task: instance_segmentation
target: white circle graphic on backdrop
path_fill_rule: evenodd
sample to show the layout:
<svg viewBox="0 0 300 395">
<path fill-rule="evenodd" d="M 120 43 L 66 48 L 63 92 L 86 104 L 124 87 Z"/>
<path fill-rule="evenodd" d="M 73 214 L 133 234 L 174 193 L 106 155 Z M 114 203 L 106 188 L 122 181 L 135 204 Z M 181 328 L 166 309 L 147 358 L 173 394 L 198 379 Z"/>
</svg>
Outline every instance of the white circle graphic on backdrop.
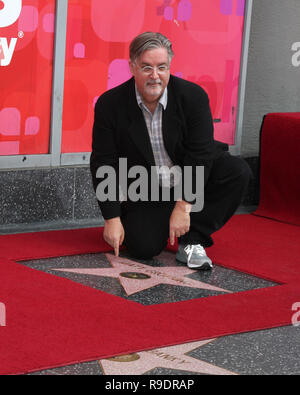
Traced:
<svg viewBox="0 0 300 395">
<path fill-rule="evenodd" d="M 22 0 L 1 0 L 1 1 L 4 5 L 4 6 L 0 11 L 0 28 L 7 27 L 11 25 L 16 22 L 20 15 L 22 8 Z"/>
</svg>

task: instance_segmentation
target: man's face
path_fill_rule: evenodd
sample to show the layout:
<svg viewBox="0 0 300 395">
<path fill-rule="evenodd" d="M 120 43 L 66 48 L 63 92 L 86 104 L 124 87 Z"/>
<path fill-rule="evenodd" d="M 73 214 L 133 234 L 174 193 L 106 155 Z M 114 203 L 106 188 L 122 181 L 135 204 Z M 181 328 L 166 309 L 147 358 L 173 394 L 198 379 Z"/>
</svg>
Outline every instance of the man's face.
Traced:
<svg viewBox="0 0 300 395">
<path fill-rule="evenodd" d="M 168 84 L 170 76 L 169 67 L 169 56 L 166 48 L 157 48 L 143 52 L 141 56 L 133 63 L 129 61 L 130 69 L 135 79 L 135 82 L 138 90 L 145 102 L 152 103 L 159 100 L 160 96 L 163 94 L 164 90 Z"/>
</svg>

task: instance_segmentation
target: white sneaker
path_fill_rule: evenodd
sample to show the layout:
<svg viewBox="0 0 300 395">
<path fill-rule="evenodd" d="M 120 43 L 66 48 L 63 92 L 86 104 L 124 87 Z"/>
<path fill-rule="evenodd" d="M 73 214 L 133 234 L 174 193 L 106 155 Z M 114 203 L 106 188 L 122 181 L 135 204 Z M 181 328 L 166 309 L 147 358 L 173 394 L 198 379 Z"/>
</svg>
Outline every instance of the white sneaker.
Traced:
<svg viewBox="0 0 300 395">
<path fill-rule="evenodd" d="M 177 251 L 176 258 L 177 260 L 183 263 L 186 263 L 189 268 L 194 269 L 205 270 L 209 270 L 213 267 L 211 259 L 207 256 L 205 250 L 201 244 L 193 245 L 183 245 L 179 244 L 178 253 Z"/>
</svg>

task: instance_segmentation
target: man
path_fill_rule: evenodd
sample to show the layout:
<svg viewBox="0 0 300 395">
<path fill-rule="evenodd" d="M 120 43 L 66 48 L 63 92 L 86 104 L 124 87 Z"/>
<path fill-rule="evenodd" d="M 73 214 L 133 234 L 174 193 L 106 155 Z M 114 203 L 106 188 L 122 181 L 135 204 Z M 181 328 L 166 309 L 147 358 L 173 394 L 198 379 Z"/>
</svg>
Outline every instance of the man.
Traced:
<svg viewBox="0 0 300 395">
<path fill-rule="evenodd" d="M 169 69 L 173 54 L 171 42 L 160 33 L 147 32 L 138 36 L 131 42 L 129 65 L 133 78 L 123 84 L 104 93 L 99 99 L 95 108 L 95 118 L 93 132 L 93 148 L 91 158 L 91 170 L 95 191 L 104 178 L 96 172 L 104 166 L 112 166 L 117 175 L 116 181 L 119 185 L 119 158 L 127 158 L 128 168 L 135 166 L 144 166 L 150 175 L 152 166 L 178 166 L 183 170 L 188 166 L 193 167 L 192 184 L 194 189 L 197 174 L 196 167 L 204 166 L 204 208 L 200 211 L 192 211 L 193 202 L 186 197 L 155 201 L 133 201 L 129 199 L 122 201 L 121 196 L 114 200 L 98 201 L 105 221 L 104 230 L 104 239 L 115 249 L 115 254 L 119 255 L 119 247 L 124 243 L 131 255 L 137 258 L 147 259 L 157 255 L 167 246 L 168 237 L 172 245 L 179 237 L 179 247 L 175 258 L 194 269 L 212 269 L 212 261 L 207 255 L 205 249 L 213 244 L 212 233 L 221 228 L 234 213 L 240 203 L 249 181 L 250 171 L 247 165 L 242 159 L 232 156 L 227 152 L 228 146 L 213 140 L 213 124 L 208 97 L 203 89 L 197 85 L 171 75 Z M 174 179 L 162 172 L 159 176 L 160 192 L 164 187 L 164 177 L 169 180 L 170 190 L 174 191 Z"/>
</svg>

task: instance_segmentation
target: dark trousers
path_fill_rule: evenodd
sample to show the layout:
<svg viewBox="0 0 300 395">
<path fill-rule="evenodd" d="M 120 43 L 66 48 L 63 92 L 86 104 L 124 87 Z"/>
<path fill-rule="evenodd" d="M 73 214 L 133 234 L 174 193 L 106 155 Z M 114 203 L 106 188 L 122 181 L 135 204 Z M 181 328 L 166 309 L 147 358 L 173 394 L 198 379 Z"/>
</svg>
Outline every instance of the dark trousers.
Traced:
<svg viewBox="0 0 300 395">
<path fill-rule="evenodd" d="M 242 159 L 237 157 L 231 156 L 228 152 L 224 152 L 221 157 L 214 161 L 207 183 L 204 190 L 204 206 L 201 212 L 191 212 L 190 217 L 191 223 L 189 232 L 179 239 L 179 243 L 186 244 L 200 244 L 206 247 L 212 246 L 213 242 L 211 235 L 222 227 L 231 217 L 238 207 L 246 191 L 251 175 L 251 171 L 246 162 Z M 166 202 L 162 201 L 158 202 L 153 202 L 123 202 L 121 219 L 125 232 L 125 238 L 124 243 L 127 248 L 129 253 L 134 257 L 142 259 L 149 259 L 157 255 L 166 247 L 169 236 L 169 220 L 175 204 L 173 201 Z"/>
</svg>

